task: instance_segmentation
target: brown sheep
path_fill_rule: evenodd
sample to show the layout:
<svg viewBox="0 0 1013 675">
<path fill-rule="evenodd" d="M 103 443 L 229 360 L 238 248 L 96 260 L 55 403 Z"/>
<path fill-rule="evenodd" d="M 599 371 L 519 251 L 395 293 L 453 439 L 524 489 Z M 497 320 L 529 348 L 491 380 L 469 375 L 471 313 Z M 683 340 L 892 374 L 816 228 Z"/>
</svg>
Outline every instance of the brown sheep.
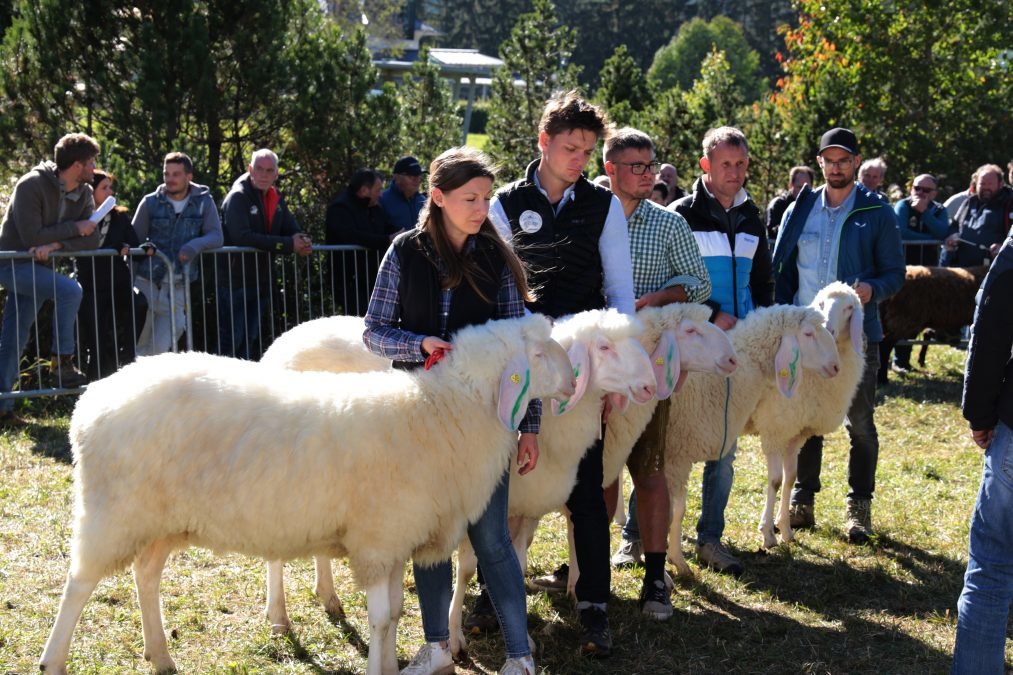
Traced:
<svg viewBox="0 0 1013 675">
<path fill-rule="evenodd" d="M 913 339 L 925 329 L 953 332 L 971 324 L 975 307 L 975 297 L 987 271 L 987 265 L 967 268 L 914 266 L 910 265 L 906 268 L 905 282 L 900 291 L 879 305 L 884 333 L 884 338 L 880 345 L 879 383 L 887 384 L 890 365 L 890 354 L 899 341 Z"/>
</svg>

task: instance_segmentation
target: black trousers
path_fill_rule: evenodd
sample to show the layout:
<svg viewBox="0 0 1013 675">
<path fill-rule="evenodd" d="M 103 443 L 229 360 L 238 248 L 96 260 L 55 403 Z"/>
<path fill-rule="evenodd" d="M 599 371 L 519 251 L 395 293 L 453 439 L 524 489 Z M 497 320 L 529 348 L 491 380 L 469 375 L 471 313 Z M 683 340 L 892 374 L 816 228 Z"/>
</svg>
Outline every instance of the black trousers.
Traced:
<svg viewBox="0 0 1013 675">
<path fill-rule="evenodd" d="M 577 482 L 566 504 L 571 513 L 577 562 L 579 567 L 579 577 L 575 589 L 577 600 L 595 603 L 606 603 L 610 595 L 610 533 L 603 488 L 603 441 L 597 440 L 586 452 L 578 467 Z"/>
</svg>

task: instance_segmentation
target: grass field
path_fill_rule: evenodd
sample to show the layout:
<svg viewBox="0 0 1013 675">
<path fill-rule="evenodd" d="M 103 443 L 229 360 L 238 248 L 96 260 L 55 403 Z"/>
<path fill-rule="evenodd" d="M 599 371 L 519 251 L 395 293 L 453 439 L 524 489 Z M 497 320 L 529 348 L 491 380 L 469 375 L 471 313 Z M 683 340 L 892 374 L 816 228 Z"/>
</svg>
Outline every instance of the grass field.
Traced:
<svg viewBox="0 0 1013 675">
<path fill-rule="evenodd" d="M 878 419 L 881 448 L 874 517 L 879 535 L 870 547 L 850 547 L 842 536 L 848 439 L 842 429 L 827 438 L 822 491 L 817 500 L 818 530 L 799 533 L 795 544 L 761 554 L 757 523 L 764 496 L 765 469 L 755 438 L 741 441 L 735 487 L 727 514 L 727 540 L 747 566 L 739 580 L 695 568 L 695 579 L 676 582 L 674 619 L 662 624 L 640 619 L 636 605 L 640 571 L 616 571 L 610 612 L 616 648 L 613 658 L 596 663 L 575 657 L 576 623 L 571 605 L 564 599 L 529 592 L 529 628 L 538 646 L 538 666 L 543 673 L 942 673 L 948 670 L 955 625 L 955 606 L 966 558 L 967 523 L 979 480 L 981 454 L 970 441 L 958 409 L 964 353 L 943 346 L 931 349 L 927 371 L 898 378 L 880 392 Z M 288 565 L 289 612 L 296 627 L 292 637 L 273 636 L 264 617 L 264 566 L 257 560 L 193 549 L 171 557 L 161 589 L 170 649 L 182 673 L 347 673 L 364 671 L 368 633 L 364 597 L 351 583 L 346 567 L 337 563 L 337 579 L 347 618 L 329 619 L 314 601 L 311 562 L 299 561 Z M 68 565 L 72 484 L 66 435 L 67 417 L 38 418 L 27 431 L 0 438 L 0 673 L 34 672 L 58 605 Z M 86 606 L 71 647 L 70 671 L 80 673 L 145 672 L 139 614 L 130 574 L 126 571 L 103 581 Z M 565 529 L 557 515 L 544 521 L 532 549 L 530 576 L 545 573 L 565 559 Z M 422 640 L 417 600 L 408 574 L 406 609 L 398 634 L 399 658 L 409 659 Z M 474 641 L 460 673 L 493 673 L 503 660 L 501 639 L 493 637 Z M 691 477 L 686 533 L 692 534 L 699 509 L 700 467 Z"/>
</svg>

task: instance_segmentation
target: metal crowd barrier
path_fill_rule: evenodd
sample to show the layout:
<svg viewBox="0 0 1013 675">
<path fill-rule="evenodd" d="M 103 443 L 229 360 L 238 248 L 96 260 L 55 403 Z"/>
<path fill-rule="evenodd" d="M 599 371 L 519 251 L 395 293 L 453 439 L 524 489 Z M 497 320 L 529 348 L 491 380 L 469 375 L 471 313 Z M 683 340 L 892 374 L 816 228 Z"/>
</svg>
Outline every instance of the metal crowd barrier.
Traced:
<svg viewBox="0 0 1013 675">
<path fill-rule="evenodd" d="M 172 262 L 159 250 L 147 258 L 144 248 L 129 249 L 134 269 L 140 277 L 159 258 L 167 270 L 160 286 L 167 290 L 171 307 L 183 302 L 183 325 L 177 325 L 172 311 L 168 312 L 170 337 L 182 333 L 181 339 L 172 340 L 168 350 L 198 350 L 256 360 L 278 335 L 304 321 L 339 314 L 364 315 L 382 254 L 356 246 L 314 245 L 312 254 L 305 257 L 269 253 L 248 247 L 225 247 L 209 251 L 183 266 L 182 275 L 175 274 Z M 51 264 L 59 273 L 76 278 L 84 291 L 77 317 L 75 358 L 78 366 L 92 380 L 108 375 L 150 350 L 154 342 L 140 341 L 148 314 L 148 298 L 134 286 L 130 269 L 116 250 L 101 250 L 51 253 Z M 37 315 L 19 362 L 19 376 L 10 392 L 6 383 L 0 383 L 0 399 L 36 397 L 79 392 L 81 390 L 47 386 L 48 363 L 56 330 L 53 302 L 36 303 Z M 33 259 L 32 255 L 24 252 L 0 252 L 0 266 Z"/>
<path fill-rule="evenodd" d="M 171 336 L 182 332 L 182 340 L 172 340 L 169 350 L 203 351 L 256 360 L 278 335 L 298 324 L 321 317 L 345 314 L 364 315 L 382 254 L 357 246 L 314 245 L 312 255 L 275 254 L 248 247 L 225 247 L 209 251 L 183 266 L 181 275 L 175 275 L 173 263 L 159 250 L 148 258 L 143 248 L 130 249 L 131 259 L 139 277 L 159 258 L 167 269 L 162 285 L 167 286 L 170 306 L 183 302 L 183 326 L 176 325 L 173 311 L 168 313 Z M 129 269 L 117 251 L 101 250 L 51 253 L 52 263 L 58 272 L 76 277 L 84 290 L 76 331 L 76 362 L 92 380 L 108 375 L 135 359 L 138 352 L 150 351 L 153 343 L 139 342 L 148 313 L 148 298 L 133 286 Z M 0 399 L 56 395 L 80 391 L 47 386 L 45 365 L 52 351 L 55 317 L 51 303 L 45 302 L 39 309 L 19 364 L 20 374 L 12 392 L 0 382 Z M 939 241 L 904 241 L 906 255 L 913 250 L 923 251 L 922 257 L 937 265 Z M 26 252 L 0 252 L 0 266 L 33 259 Z M 948 344 L 930 340 L 905 340 L 899 345 Z"/>
</svg>

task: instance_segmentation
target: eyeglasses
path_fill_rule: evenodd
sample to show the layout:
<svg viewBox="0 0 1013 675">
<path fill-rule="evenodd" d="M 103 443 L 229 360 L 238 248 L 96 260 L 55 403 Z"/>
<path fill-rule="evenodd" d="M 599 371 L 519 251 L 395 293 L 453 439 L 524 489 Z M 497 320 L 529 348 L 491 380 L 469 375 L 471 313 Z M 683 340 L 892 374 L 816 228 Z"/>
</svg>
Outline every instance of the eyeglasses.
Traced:
<svg viewBox="0 0 1013 675">
<path fill-rule="evenodd" d="M 619 164 L 629 167 L 632 174 L 635 175 L 642 175 L 648 170 L 651 174 L 657 174 L 660 168 L 660 162 L 643 163 L 641 162 L 628 163 L 624 162 L 616 162 Z"/>
<path fill-rule="evenodd" d="M 852 164 L 853 158 L 850 157 L 836 161 L 826 159 L 821 157 L 820 160 L 822 165 L 826 168 L 836 168 L 840 169 L 845 168 Z"/>
<path fill-rule="evenodd" d="M 936 191 L 936 188 L 932 187 L 915 185 L 912 188 L 913 191 L 919 193 L 931 193 Z"/>
</svg>

